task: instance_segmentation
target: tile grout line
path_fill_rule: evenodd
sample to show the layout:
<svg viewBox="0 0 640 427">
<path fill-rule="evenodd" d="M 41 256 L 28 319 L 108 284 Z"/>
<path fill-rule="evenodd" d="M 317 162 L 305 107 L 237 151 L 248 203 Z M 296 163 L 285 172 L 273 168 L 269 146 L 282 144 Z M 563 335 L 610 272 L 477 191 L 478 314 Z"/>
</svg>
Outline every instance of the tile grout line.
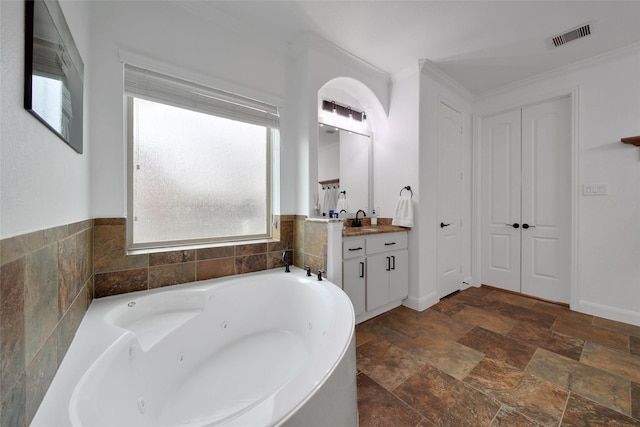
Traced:
<svg viewBox="0 0 640 427">
<path fill-rule="evenodd" d="M 572 393 L 573 392 L 569 390 L 562 413 L 562 414 L 559 420 L 558 427 L 560 427 L 562 424 L 568 404 L 570 398 Z"/>
<path fill-rule="evenodd" d="M 412 411 L 419 415 L 423 419 L 416 425 L 419 425 L 423 420 L 427 419 L 423 414 L 411 405 L 408 404 L 405 400 L 401 398 L 393 391 L 389 390 L 369 375 L 362 371 L 357 375 L 364 375 L 377 385 L 387 392 L 403 404 Z M 394 390 L 404 383 L 408 379 L 405 379 L 402 383 L 395 387 Z"/>
</svg>

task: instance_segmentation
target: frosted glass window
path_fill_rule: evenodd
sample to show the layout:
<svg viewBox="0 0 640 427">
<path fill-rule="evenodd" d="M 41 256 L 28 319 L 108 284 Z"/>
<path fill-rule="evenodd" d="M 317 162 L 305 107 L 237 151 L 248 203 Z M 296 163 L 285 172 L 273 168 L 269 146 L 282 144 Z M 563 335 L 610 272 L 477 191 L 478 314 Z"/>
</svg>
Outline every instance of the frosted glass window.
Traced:
<svg viewBox="0 0 640 427">
<path fill-rule="evenodd" d="M 132 200 L 133 228 L 132 239 L 133 247 L 167 246 L 194 242 L 246 240 L 269 237 L 270 233 L 270 135 L 272 130 L 266 127 L 225 118 L 138 98 L 130 97 L 130 137 L 132 141 Z"/>
</svg>

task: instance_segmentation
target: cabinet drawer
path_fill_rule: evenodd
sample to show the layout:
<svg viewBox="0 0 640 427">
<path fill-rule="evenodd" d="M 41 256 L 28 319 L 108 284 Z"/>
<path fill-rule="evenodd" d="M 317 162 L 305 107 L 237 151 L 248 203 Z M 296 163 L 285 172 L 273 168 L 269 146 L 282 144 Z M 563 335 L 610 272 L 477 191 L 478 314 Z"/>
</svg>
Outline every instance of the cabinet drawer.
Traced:
<svg viewBox="0 0 640 427">
<path fill-rule="evenodd" d="M 365 254 L 365 239 L 358 239 L 354 240 L 343 241 L 343 259 L 347 259 L 364 256 Z"/>
<path fill-rule="evenodd" d="M 366 254 L 372 254 L 402 249 L 406 249 L 408 245 L 407 232 L 399 232 L 397 233 L 385 233 L 367 237 L 366 242 Z"/>
</svg>

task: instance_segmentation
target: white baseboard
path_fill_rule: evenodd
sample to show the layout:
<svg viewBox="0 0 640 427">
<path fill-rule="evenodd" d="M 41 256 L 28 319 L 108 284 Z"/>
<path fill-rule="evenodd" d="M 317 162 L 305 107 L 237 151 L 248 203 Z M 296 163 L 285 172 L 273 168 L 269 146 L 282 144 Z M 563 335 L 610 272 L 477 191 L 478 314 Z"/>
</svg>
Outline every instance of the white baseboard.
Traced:
<svg viewBox="0 0 640 427">
<path fill-rule="evenodd" d="M 403 300 L 399 299 L 400 300 L 393 301 L 385 305 L 373 310 L 365 312 L 355 317 L 355 323 L 358 324 L 391 310 L 401 305 Z"/>
<path fill-rule="evenodd" d="M 588 301 L 580 300 L 578 304 L 577 311 L 601 317 L 634 325 L 640 326 L 640 312 L 618 308 Z"/>
<path fill-rule="evenodd" d="M 425 296 L 418 298 L 410 296 L 403 301 L 403 305 L 414 310 L 419 311 L 423 311 L 439 302 L 439 300 L 436 291 Z"/>
</svg>

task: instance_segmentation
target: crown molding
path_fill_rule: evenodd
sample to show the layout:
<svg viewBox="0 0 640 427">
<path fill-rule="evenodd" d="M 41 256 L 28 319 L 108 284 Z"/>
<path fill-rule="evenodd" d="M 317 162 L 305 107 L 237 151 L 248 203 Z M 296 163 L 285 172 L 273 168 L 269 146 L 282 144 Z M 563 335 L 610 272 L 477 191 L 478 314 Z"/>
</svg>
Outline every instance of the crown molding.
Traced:
<svg viewBox="0 0 640 427">
<path fill-rule="evenodd" d="M 311 48 L 339 60 L 346 60 L 359 68 L 364 72 L 373 73 L 377 78 L 391 80 L 390 74 L 386 71 L 381 69 L 361 58 L 339 46 L 313 33 L 308 32 L 299 37 L 293 45 L 291 50 L 296 55 L 306 51 L 307 49 Z"/>
<path fill-rule="evenodd" d="M 515 82 L 509 84 L 496 89 L 480 93 L 476 95 L 476 100 L 481 100 L 520 88 L 525 87 L 534 83 L 584 69 L 585 68 L 592 67 L 613 60 L 626 57 L 640 52 L 640 43 L 636 43 L 610 51 L 576 62 Z"/>
<path fill-rule="evenodd" d="M 474 99 L 474 94 L 469 90 L 440 69 L 432 62 L 426 59 L 419 60 L 419 71 L 433 78 L 441 84 L 453 91 L 471 103 Z"/>
</svg>

